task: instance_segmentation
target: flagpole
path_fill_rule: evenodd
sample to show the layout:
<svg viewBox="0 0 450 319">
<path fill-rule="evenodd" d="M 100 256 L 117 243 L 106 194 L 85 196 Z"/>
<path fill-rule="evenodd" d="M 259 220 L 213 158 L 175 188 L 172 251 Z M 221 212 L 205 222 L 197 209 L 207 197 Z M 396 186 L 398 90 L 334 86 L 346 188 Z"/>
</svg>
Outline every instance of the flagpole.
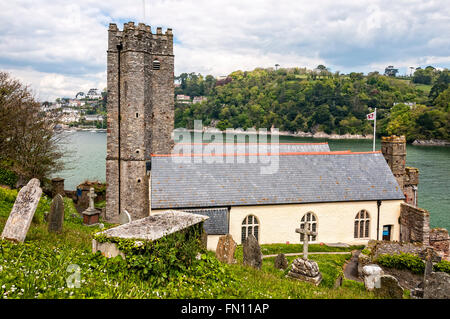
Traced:
<svg viewBox="0 0 450 319">
<path fill-rule="evenodd" d="M 375 149 L 376 133 L 376 109 L 375 107 L 374 116 L 374 129 L 373 144 L 373 150 L 375 153 Z"/>
</svg>

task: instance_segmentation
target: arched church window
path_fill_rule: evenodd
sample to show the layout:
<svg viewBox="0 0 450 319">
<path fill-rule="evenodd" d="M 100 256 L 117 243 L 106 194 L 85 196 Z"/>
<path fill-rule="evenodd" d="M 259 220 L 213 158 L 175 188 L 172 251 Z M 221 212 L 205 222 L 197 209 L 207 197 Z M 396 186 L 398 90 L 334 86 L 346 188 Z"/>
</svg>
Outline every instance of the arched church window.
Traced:
<svg viewBox="0 0 450 319">
<path fill-rule="evenodd" d="M 354 225 L 354 238 L 369 238 L 370 222 L 370 217 L 369 213 L 365 210 L 360 210 L 357 214 L 355 218 Z"/>
<path fill-rule="evenodd" d="M 248 236 L 250 235 L 254 235 L 257 240 L 259 241 L 259 222 L 257 218 L 253 215 L 249 215 L 247 216 L 246 216 L 242 223 L 241 242 L 243 243 Z"/>
<path fill-rule="evenodd" d="M 160 61 L 158 60 L 154 60 L 152 64 L 152 69 L 155 70 L 160 70 Z"/>
<path fill-rule="evenodd" d="M 318 225 L 317 224 L 318 220 L 316 216 L 313 212 L 307 212 L 302 218 L 300 223 L 300 227 L 301 229 L 305 229 L 305 225 L 308 224 L 309 226 L 308 230 L 310 230 L 317 233 L 318 229 Z M 307 235 L 309 236 L 308 240 L 311 241 L 316 241 L 318 236 L 314 235 Z M 303 242 L 304 240 L 304 234 L 300 233 L 300 241 Z"/>
</svg>

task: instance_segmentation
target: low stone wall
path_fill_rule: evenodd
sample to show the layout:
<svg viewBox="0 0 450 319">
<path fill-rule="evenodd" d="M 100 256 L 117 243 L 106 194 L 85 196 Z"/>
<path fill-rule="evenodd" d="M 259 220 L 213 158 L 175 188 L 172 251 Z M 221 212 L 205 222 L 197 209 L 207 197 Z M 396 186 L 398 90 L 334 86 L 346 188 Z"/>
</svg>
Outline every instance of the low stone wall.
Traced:
<svg viewBox="0 0 450 319">
<path fill-rule="evenodd" d="M 74 201 L 76 201 L 77 198 L 76 191 L 69 190 L 65 190 L 64 192 L 64 196 L 70 198 Z"/>
<path fill-rule="evenodd" d="M 105 192 L 106 188 L 106 184 L 96 181 L 87 181 L 77 186 L 75 205 L 78 212 L 81 213 L 89 207 L 89 199 L 88 195 L 91 187 L 93 187 L 97 196 L 94 200 L 96 203 L 105 200 L 106 197 Z"/>
<path fill-rule="evenodd" d="M 400 213 L 400 241 L 408 243 L 429 243 L 429 237 L 430 233 L 429 226 L 429 212 L 426 210 L 406 203 L 402 203 Z"/>
<path fill-rule="evenodd" d="M 391 241 L 382 241 L 370 240 L 367 247 L 371 250 L 371 254 L 372 260 L 376 260 L 379 255 L 386 254 L 393 255 L 403 253 L 407 253 L 416 255 L 423 256 L 426 249 L 426 246 L 421 243 L 410 243 Z"/>
<path fill-rule="evenodd" d="M 447 258 L 449 257 L 450 249 L 450 238 L 447 230 L 443 228 L 435 228 L 430 231 L 430 235 L 429 240 L 431 246 L 437 251 L 441 253 L 442 253 L 442 257 Z"/>
</svg>

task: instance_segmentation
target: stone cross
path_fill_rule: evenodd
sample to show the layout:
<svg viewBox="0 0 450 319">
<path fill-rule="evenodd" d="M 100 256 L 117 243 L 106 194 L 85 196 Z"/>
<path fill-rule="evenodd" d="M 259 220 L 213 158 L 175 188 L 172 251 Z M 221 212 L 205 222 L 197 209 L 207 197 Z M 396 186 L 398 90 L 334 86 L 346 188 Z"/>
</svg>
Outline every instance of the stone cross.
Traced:
<svg viewBox="0 0 450 319">
<path fill-rule="evenodd" d="M 98 196 L 95 193 L 94 188 L 91 187 L 88 195 L 87 195 L 89 198 L 89 209 L 95 209 L 94 204 L 94 198 Z"/>
<path fill-rule="evenodd" d="M 310 230 L 310 224 L 307 222 L 304 223 L 305 227 L 303 228 L 298 228 L 294 231 L 297 233 L 304 234 L 303 249 L 303 259 L 307 260 L 308 258 L 308 250 L 309 236 L 315 236 L 318 234 L 317 233 Z"/>
</svg>

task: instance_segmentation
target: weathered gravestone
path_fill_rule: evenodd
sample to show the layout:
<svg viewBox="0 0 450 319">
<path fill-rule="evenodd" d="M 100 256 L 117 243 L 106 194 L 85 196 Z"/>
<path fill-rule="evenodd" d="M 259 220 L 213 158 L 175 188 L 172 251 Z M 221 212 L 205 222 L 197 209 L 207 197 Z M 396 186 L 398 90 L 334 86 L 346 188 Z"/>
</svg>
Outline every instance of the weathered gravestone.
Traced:
<svg viewBox="0 0 450 319">
<path fill-rule="evenodd" d="M 229 234 L 219 237 L 219 238 L 215 253 L 218 260 L 225 263 L 231 264 L 236 262 L 234 255 L 236 248 L 237 245 L 230 234 Z"/>
<path fill-rule="evenodd" d="M 281 254 L 278 254 L 274 262 L 274 264 L 275 268 L 284 270 L 285 269 L 288 267 L 288 262 L 284 254 L 280 253 Z"/>
<path fill-rule="evenodd" d="M 11 212 L 3 230 L 1 238 L 17 242 L 24 242 L 25 238 L 30 226 L 33 217 L 39 202 L 42 192 L 39 180 L 33 177 L 19 192 Z"/>
<path fill-rule="evenodd" d="M 243 264 L 246 265 L 259 269 L 261 268 L 262 264 L 262 256 L 261 249 L 259 245 L 257 240 L 254 235 L 248 235 L 243 244 Z"/>
<path fill-rule="evenodd" d="M 48 221 L 48 231 L 51 232 L 61 232 L 62 230 L 64 218 L 64 204 L 63 197 L 59 194 L 58 194 L 53 198 L 52 203 L 50 208 L 50 212 L 47 219 Z"/>
<path fill-rule="evenodd" d="M 287 275 L 289 277 L 299 280 L 313 283 L 317 286 L 322 280 L 322 276 L 319 270 L 318 264 L 314 261 L 308 259 L 308 250 L 309 236 L 315 236 L 318 234 L 310 230 L 310 225 L 307 221 L 304 228 L 299 228 L 295 230 L 297 233 L 304 234 L 303 253 L 302 258 L 298 258 L 293 261 L 291 269 Z"/>
<path fill-rule="evenodd" d="M 292 262 L 292 267 L 287 276 L 298 280 L 312 283 L 317 286 L 319 285 L 322 280 L 322 276 L 319 270 L 318 264 L 314 261 L 301 258 L 297 258 Z"/>
<path fill-rule="evenodd" d="M 96 234 L 105 238 L 99 242 L 94 238 L 92 242 L 92 249 L 93 253 L 99 251 L 108 258 L 112 258 L 120 255 L 125 259 L 125 254 L 116 244 L 117 240 L 124 239 L 134 240 L 135 245 L 139 246 L 143 245 L 147 242 L 153 242 L 176 232 L 183 231 L 208 219 L 210 217 L 185 212 L 168 210 L 156 213 L 144 218 L 135 220 L 125 224 L 102 231 Z"/>
<path fill-rule="evenodd" d="M 52 196 L 54 197 L 58 194 L 62 195 L 60 196 L 65 196 L 64 185 L 64 179 L 59 177 L 55 178 L 54 177 L 51 181 L 52 187 Z"/>
<path fill-rule="evenodd" d="M 127 212 L 129 211 L 124 210 L 123 212 L 119 214 L 119 223 L 123 225 L 124 224 L 131 222 L 131 217 L 129 213 Z"/>
<path fill-rule="evenodd" d="M 382 268 L 375 264 L 368 264 L 370 265 L 365 265 L 362 270 L 362 272 L 364 279 L 364 283 L 366 290 L 372 291 L 376 288 L 380 288 L 381 284 L 381 276 L 384 275 Z"/>
<path fill-rule="evenodd" d="M 425 277 L 423 293 L 423 298 L 428 299 L 450 299 L 450 274 L 443 272 L 432 272 Z"/>
<path fill-rule="evenodd" d="M 402 299 L 403 297 L 403 288 L 399 285 L 398 280 L 394 277 L 390 275 L 382 275 L 380 278 L 380 287 L 375 287 L 375 293 L 379 296 L 386 298 L 393 299 Z"/>
</svg>

